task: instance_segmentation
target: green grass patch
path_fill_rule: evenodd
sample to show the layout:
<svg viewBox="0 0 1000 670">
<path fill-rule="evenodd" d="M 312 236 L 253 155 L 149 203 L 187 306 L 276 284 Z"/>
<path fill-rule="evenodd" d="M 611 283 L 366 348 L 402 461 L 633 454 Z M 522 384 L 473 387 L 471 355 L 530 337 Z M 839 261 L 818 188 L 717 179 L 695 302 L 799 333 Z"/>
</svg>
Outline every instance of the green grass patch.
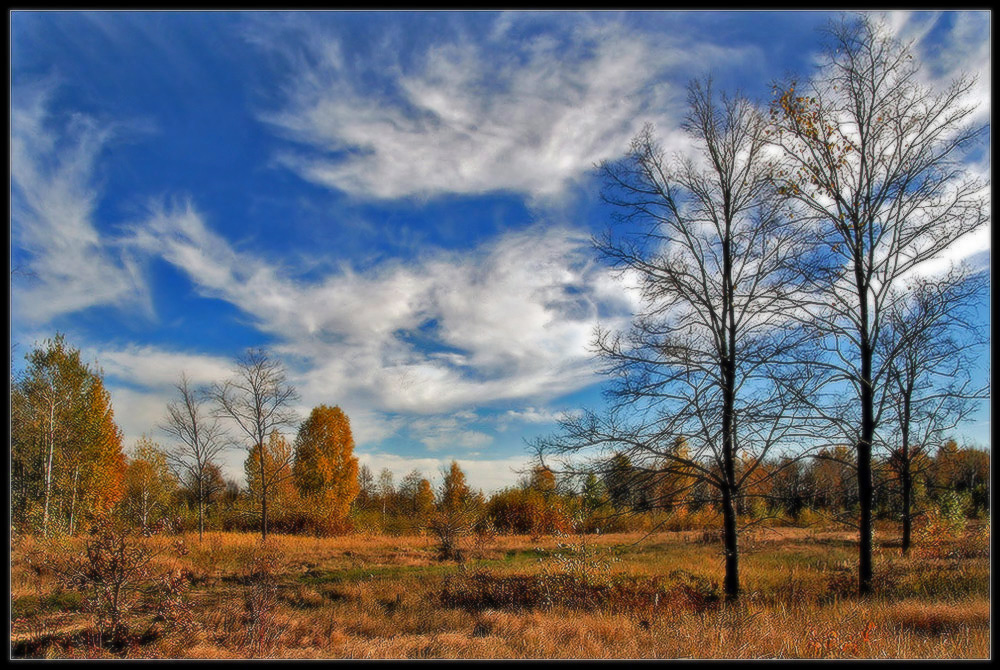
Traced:
<svg viewBox="0 0 1000 670">
<path fill-rule="evenodd" d="M 83 595 L 74 591 L 59 590 L 39 598 L 35 595 L 23 596 L 12 601 L 12 618 L 28 617 L 51 612 L 75 612 L 81 609 L 83 602 Z"/>
</svg>

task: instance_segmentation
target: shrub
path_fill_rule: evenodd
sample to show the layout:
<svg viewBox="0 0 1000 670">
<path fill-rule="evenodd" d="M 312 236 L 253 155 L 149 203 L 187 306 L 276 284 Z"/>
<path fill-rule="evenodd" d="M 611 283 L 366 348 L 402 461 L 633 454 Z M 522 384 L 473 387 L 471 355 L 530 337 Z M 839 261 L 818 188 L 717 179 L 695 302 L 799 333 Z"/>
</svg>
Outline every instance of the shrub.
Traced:
<svg viewBox="0 0 1000 670">
<path fill-rule="evenodd" d="M 439 512 L 429 523 L 429 528 L 437 540 L 437 552 L 440 560 L 451 560 L 464 561 L 464 553 L 460 545 L 461 538 L 469 534 L 474 526 L 471 514 L 458 510 L 446 511 Z"/>
<path fill-rule="evenodd" d="M 158 554 L 145 539 L 134 531 L 109 519 L 102 519 L 96 523 L 82 553 L 54 563 L 62 584 L 84 592 L 84 607 L 94 614 L 96 626 L 100 634 L 114 646 L 123 647 L 128 639 L 132 615 L 146 599 L 152 599 L 159 619 L 174 619 L 176 610 L 183 606 L 184 582 L 181 575 L 174 575 L 154 569 L 152 561 Z M 183 553 L 182 543 L 174 548 Z"/>
<path fill-rule="evenodd" d="M 282 569 L 279 553 L 272 542 L 259 542 L 240 552 L 240 582 L 243 588 L 242 595 L 242 611 L 238 623 L 241 633 L 238 637 L 239 648 L 249 651 L 252 658 L 267 654 L 273 648 L 281 632 L 277 624 L 276 611 L 278 600 L 278 576 Z"/>
</svg>

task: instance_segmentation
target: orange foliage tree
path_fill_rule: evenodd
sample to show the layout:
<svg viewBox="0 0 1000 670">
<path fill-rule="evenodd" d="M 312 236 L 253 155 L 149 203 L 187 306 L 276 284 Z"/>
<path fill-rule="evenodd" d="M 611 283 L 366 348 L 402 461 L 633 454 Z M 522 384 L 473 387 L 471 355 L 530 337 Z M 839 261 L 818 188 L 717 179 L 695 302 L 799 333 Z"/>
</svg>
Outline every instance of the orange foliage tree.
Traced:
<svg viewBox="0 0 1000 670">
<path fill-rule="evenodd" d="M 166 456 L 160 446 L 144 435 L 135 444 L 129 456 L 124 476 L 124 493 L 119 509 L 128 524 L 136 526 L 145 531 L 164 518 L 171 506 L 173 495 L 177 488 L 177 480 L 169 469 Z"/>
<path fill-rule="evenodd" d="M 341 527 L 346 520 L 352 503 L 358 495 L 360 488 L 358 481 L 358 460 L 353 454 L 354 442 L 348 417 L 338 406 L 319 405 L 312 410 L 309 416 L 301 425 L 294 443 L 294 463 L 292 468 L 295 485 L 303 498 L 314 503 L 324 526 L 330 529 Z"/>
</svg>

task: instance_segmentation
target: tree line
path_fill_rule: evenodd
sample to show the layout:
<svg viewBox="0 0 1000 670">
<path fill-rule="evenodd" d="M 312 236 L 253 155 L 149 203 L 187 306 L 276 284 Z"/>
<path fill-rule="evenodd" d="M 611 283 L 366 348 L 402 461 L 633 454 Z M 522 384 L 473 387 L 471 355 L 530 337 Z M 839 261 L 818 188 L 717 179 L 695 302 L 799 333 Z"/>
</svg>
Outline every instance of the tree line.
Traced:
<svg viewBox="0 0 1000 670">
<path fill-rule="evenodd" d="M 262 443 L 246 447 L 243 483 L 224 477 L 219 457 L 235 443 L 221 427 L 222 408 L 211 403 L 227 386 L 195 388 L 183 373 L 160 426 L 173 443 L 164 445 L 144 435 L 126 450 L 99 369 L 83 363 L 79 352 L 58 335 L 29 352 L 25 372 L 11 384 L 11 519 L 14 532 L 48 535 L 86 531 L 91 521 L 110 515 L 144 532 L 225 530 L 264 533 L 263 505 L 270 506 L 269 531 L 323 535 L 353 532 L 420 533 L 449 520 L 455 533 L 549 534 L 691 529 L 714 525 L 723 512 L 708 480 L 695 468 L 646 468 L 618 451 L 604 468 L 560 476 L 544 465 L 527 469 L 517 484 L 487 495 L 470 487 L 457 461 L 442 472 L 437 486 L 416 469 L 399 478 L 387 467 L 374 474 L 367 465 L 358 465 L 348 416 L 337 406 L 319 405 L 299 424 L 293 441 L 273 429 Z M 792 455 L 762 461 L 734 504 L 747 522 L 813 523 L 855 516 L 860 503 L 853 449 L 843 446 L 819 451 L 807 460 Z M 930 508 L 973 518 L 989 514 L 989 453 L 950 439 L 924 448 L 904 466 L 896 450 L 875 463 L 875 512 L 881 518 L 899 520 L 906 494 L 913 517 Z M 259 376 L 262 365 L 274 374 L 272 381 L 283 379 L 280 365 L 261 350 L 252 350 L 236 364 L 244 376 Z M 683 459 L 689 454 L 683 439 L 673 449 Z"/>
</svg>

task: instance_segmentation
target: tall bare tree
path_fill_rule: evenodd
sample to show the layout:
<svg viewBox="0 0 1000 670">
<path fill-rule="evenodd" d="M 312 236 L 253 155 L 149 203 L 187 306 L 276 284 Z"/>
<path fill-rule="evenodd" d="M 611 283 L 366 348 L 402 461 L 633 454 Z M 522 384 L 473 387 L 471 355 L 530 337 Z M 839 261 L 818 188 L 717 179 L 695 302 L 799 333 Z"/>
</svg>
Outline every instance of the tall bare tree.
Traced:
<svg viewBox="0 0 1000 670">
<path fill-rule="evenodd" d="M 825 56 L 814 78 L 801 87 L 792 82 L 779 86 L 772 111 L 774 143 L 783 150 L 786 165 L 775 177 L 783 193 L 796 199 L 803 214 L 815 222 L 816 249 L 801 278 L 812 297 L 799 303 L 822 349 L 807 368 L 822 375 L 823 383 L 802 385 L 800 399 L 811 402 L 818 416 L 826 422 L 825 433 L 853 445 L 857 453 L 859 497 L 859 591 L 866 595 L 872 589 L 872 448 L 886 404 L 890 355 L 880 354 L 886 310 L 900 297 L 899 282 L 924 262 L 937 257 L 959 238 L 985 224 L 989 216 L 987 184 L 969 175 L 961 163 L 964 151 L 978 144 L 984 129 L 971 123 L 973 107 L 964 103 L 974 81 L 962 77 L 940 92 L 922 85 L 913 52 L 867 16 L 860 16 L 832 26 Z"/>
<path fill-rule="evenodd" d="M 290 449 L 281 452 L 282 463 L 275 463 L 273 467 L 267 467 L 266 442 L 272 432 L 295 424 L 298 418 L 296 412 L 289 406 L 299 397 L 293 386 L 288 384 L 283 364 L 262 348 L 252 348 L 238 358 L 234 377 L 222 384 L 216 384 L 210 392 L 217 405 L 216 416 L 229 418 L 234 422 L 247 441 L 247 448 L 251 457 L 260 454 L 254 461 L 259 467 L 259 493 L 261 501 L 261 530 L 262 540 L 267 538 L 267 501 L 269 491 L 275 483 L 276 473 L 290 474 L 295 452 Z"/>
<path fill-rule="evenodd" d="M 658 491 L 657 498 L 645 500 L 652 507 L 678 499 L 677 491 L 665 491 L 662 482 L 675 481 L 690 489 L 697 482 L 707 483 L 711 499 L 721 505 L 724 520 L 725 596 L 731 601 L 740 595 L 737 502 L 767 453 L 785 438 L 792 426 L 785 415 L 783 390 L 772 381 L 772 362 L 795 344 L 795 330 L 781 313 L 793 278 L 789 265 L 802 244 L 796 222 L 782 217 L 781 203 L 770 183 L 765 117 L 743 97 L 714 97 L 710 81 L 689 86 L 689 112 L 683 127 L 699 151 L 698 156 L 667 158 L 648 125 L 633 141 L 626 159 L 602 164 L 605 201 L 617 208 L 616 224 L 595 243 L 602 256 L 641 286 L 642 304 L 628 333 L 597 332 L 596 348 L 612 381 L 607 393 L 613 402 L 606 413 L 587 412 L 562 422 L 560 432 L 537 443 L 540 457 L 561 458 L 561 470 L 595 468 L 610 474 L 619 462 L 629 463 L 629 486 Z M 571 466 L 570 461 L 589 451 L 592 458 L 587 466 Z"/>
<path fill-rule="evenodd" d="M 219 457 L 227 446 L 225 431 L 217 417 L 212 415 L 209 405 L 210 400 L 207 389 L 198 389 L 191 385 L 186 373 L 182 373 L 180 381 L 175 386 L 178 396 L 177 400 L 168 404 L 166 418 L 160 429 L 176 440 L 175 446 L 166 453 L 168 463 L 179 480 L 187 485 L 195 495 L 198 508 L 199 541 L 203 539 L 205 508 L 206 504 L 218 490 L 221 481 L 214 476 Z"/>
<path fill-rule="evenodd" d="M 974 383 L 972 371 L 978 347 L 988 343 L 979 326 L 969 316 L 974 303 L 985 295 L 989 287 L 988 276 L 983 272 L 972 274 L 963 269 L 955 269 L 943 276 L 916 279 L 907 286 L 906 299 L 894 301 L 887 314 L 885 345 L 892 353 L 888 361 L 887 379 L 890 410 L 881 441 L 889 448 L 889 465 L 898 480 L 901 496 L 902 550 L 905 554 L 911 546 L 914 478 L 929 461 L 930 451 L 945 441 L 945 436 L 981 405 L 977 402 L 989 396 L 988 386 Z"/>
</svg>

